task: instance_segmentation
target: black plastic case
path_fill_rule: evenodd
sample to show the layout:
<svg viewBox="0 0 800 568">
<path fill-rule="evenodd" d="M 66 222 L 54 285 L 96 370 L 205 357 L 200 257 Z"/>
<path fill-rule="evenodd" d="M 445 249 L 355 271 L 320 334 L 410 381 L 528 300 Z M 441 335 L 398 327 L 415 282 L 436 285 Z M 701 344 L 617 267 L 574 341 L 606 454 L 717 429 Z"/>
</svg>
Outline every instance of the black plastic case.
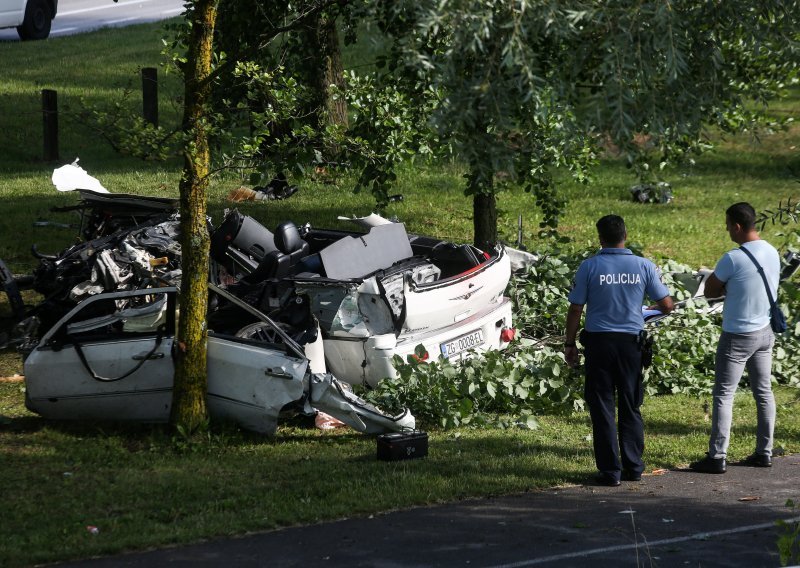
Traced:
<svg viewBox="0 0 800 568">
<path fill-rule="evenodd" d="M 377 459 L 385 461 L 394 461 L 419 458 L 424 457 L 428 455 L 428 436 L 426 432 L 422 431 L 411 431 L 413 432 L 384 434 L 377 437 Z"/>
</svg>

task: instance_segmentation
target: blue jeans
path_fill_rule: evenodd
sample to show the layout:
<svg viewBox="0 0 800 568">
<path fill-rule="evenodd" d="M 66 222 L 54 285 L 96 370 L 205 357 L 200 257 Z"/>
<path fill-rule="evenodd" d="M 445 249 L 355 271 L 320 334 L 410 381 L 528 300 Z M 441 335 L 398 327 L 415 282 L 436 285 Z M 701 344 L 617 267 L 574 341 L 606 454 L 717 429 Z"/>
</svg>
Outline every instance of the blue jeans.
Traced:
<svg viewBox="0 0 800 568">
<path fill-rule="evenodd" d="M 774 344 L 774 335 L 769 325 L 762 329 L 754 332 L 739 334 L 722 332 L 717 350 L 715 364 L 715 382 L 713 393 L 712 427 L 709 445 L 709 456 L 713 458 L 726 457 L 729 441 L 734 395 L 745 368 L 747 369 L 751 390 L 757 406 L 757 432 L 755 453 L 771 457 L 776 409 L 771 384 L 772 348 Z"/>
</svg>

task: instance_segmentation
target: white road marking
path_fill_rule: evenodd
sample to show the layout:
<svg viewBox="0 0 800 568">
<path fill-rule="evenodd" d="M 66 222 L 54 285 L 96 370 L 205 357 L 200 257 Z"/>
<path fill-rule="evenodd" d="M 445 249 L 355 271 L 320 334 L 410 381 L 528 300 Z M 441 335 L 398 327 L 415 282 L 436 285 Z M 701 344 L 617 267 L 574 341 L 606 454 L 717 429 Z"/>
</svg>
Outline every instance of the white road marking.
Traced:
<svg viewBox="0 0 800 568">
<path fill-rule="evenodd" d="M 639 544 L 620 545 L 562 554 L 494 566 L 490 568 L 519 568 L 574 558 L 587 557 L 592 555 L 618 551 L 632 550 L 641 547 L 647 546 L 651 548 L 658 546 L 696 540 L 704 540 L 712 537 L 777 527 L 774 521 L 772 522 L 746 526 L 723 530 L 698 533 L 682 537 L 678 537 Z M 800 516 L 783 520 L 787 523 L 800 523 Z"/>
</svg>

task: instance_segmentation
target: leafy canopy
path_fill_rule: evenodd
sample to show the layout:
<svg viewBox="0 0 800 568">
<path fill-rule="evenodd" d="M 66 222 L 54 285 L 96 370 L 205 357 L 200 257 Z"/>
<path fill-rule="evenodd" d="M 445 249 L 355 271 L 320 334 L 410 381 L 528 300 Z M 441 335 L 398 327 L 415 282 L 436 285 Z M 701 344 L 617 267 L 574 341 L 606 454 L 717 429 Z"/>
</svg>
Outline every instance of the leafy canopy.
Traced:
<svg viewBox="0 0 800 568">
<path fill-rule="evenodd" d="M 554 171 L 565 169 L 584 182 L 599 148 L 611 148 L 621 153 L 642 177 L 649 175 L 651 160 L 662 165 L 700 149 L 705 126 L 714 125 L 736 132 L 760 118 L 763 106 L 780 94 L 784 82 L 795 76 L 798 63 L 797 34 L 800 5 L 795 1 L 769 0 L 757 3 L 742 1 L 710 2 L 697 0 L 644 2 L 610 0 L 600 1 L 404 0 L 381 8 L 383 27 L 394 40 L 387 77 L 406 77 L 408 86 L 424 82 L 439 97 L 429 121 L 438 138 L 471 167 L 466 193 L 492 193 L 504 188 L 495 184 L 499 173 L 533 192 L 545 213 L 545 224 L 556 227 L 562 206 L 554 190 Z"/>
</svg>

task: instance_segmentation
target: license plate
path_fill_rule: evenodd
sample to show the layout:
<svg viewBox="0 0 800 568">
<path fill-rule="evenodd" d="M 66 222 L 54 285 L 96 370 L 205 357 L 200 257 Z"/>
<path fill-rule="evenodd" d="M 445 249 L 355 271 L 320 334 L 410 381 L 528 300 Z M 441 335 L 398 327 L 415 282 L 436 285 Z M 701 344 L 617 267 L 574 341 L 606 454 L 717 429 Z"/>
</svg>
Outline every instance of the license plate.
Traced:
<svg viewBox="0 0 800 568">
<path fill-rule="evenodd" d="M 467 350 L 476 348 L 484 343 L 484 340 L 482 330 L 478 329 L 448 342 L 440 344 L 441 353 L 446 359 L 463 352 Z"/>
</svg>

